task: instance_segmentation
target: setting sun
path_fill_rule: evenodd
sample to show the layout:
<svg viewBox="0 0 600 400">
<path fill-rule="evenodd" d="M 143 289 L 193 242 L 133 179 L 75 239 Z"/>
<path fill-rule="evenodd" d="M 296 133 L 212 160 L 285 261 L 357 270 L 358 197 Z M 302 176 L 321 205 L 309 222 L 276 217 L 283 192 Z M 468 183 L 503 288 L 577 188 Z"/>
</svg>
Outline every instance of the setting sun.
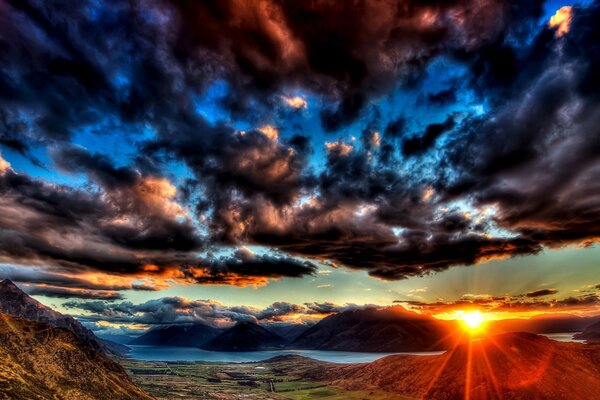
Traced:
<svg viewBox="0 0 600 400">
<path fill-rule="evenodd" d="M 472 311 L 468 312 L 460 312 L 460 319 L 463 323 L 466 328 L 471 331 L 475 331 L 481 329 L 483 324 L 485 320 L 484 316 L 478 311 Z"/>
</svg>

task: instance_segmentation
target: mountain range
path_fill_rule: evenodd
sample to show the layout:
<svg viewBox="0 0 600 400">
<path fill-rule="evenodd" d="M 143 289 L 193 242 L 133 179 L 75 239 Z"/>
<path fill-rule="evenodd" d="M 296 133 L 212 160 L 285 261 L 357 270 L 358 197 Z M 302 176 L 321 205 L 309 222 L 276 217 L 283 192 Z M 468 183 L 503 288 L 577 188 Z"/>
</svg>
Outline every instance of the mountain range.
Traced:
<svg viewBox="0 0 600 400">
<path fill-rule="evenodd" d="M 455 325 L 449 322 L 437 320 L 431 317 L 411 312 L 400 306 L 395 306 L 382 309 L 370 308 L 344 312 L 328 316 L 300 335 L 289 347 L 303 349 L 374 352 L 393 352 L 439 350 L 447 348 L 450 344 L 449 330 Z"/>
<path fill-rule="evenodd" d="M 185 325 L 176 325 L 154 328 L 127 344 L 134 345 L 181 346 L 197 347 L 213 351 L 249 351 L 288 348 L 349 351 L 388 352 L 439 350 L 449 347 L 448 333 L 453 324 L 409 311 L 399 306 L 382 309 L 371 308 L 344 312 L 326 317 L 313 326 L 303 324 L 271 326 L 264 326 L 251 323 L 240 323 L 227 329 L 211 327 L 203 324 Z"/>
</svg>

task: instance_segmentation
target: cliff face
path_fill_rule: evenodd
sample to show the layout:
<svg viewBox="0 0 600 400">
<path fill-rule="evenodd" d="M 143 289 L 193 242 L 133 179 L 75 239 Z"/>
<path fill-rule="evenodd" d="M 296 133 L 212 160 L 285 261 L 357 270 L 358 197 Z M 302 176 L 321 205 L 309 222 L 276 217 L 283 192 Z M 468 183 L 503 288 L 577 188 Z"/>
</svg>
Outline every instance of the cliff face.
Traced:
<svg viewBox="0 0 600 400">
<path fill-rule="evenodd" d="M 52 327 L 48 325 L 25 320 L 4 314 L 0 314 L 0 387 L 0 398 L 19 400 L 39 400 L 43 399 L 72 400 L 150 400 L 154 398 L 135 386 L 121 366 L 90 348 L 83 340 L 67 329 Z"/>
</svg>

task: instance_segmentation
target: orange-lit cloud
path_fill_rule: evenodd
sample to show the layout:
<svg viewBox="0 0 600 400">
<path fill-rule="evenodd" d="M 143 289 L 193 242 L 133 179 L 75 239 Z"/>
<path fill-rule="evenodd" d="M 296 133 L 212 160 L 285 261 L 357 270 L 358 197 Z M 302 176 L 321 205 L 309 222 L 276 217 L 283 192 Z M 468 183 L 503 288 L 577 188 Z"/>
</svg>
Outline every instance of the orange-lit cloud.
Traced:
<svg viewBox="0 0 600 400">
<path fill-rule="evenodd" d="M 572 6 L 563 6 L 550 18 L 549 22 L 549 26 L 556 29 L 556 36 L 559 37 L 569 32 L 572 19 Z"/>
<path fill-rule="evenodd" d="M 325 143 L 325 147 L 328 152 L 333 154 L 337 154 L 342 156 L 346 156 L 350 154 L 353 150 L 353 146 L 339 141 L 337 142 L 327 142 Z"/>
<path fill-rule="evenodd" d="M 256 129 L 268 138 L 274 141 L 278 139 L 279 133 L 276 127 L 275 127 L 271 125 L 265 125 Z"/>
<path fill-rule="evenodd" d="M 0 155 L 0 174 L 2 174 L 4 173 L 11 168 L 11 167 L 10 163 L 3 158 L 1 152 Z"/>
<path fill-rule="evenodd" d="M 307 101 L 302 97 L 298 96 L 291 97 L 283 96 L 282 99 L 286 105 L 287 105 L 292 108 L 297 109 L 306 109 L 308 105 Z"/>
</svg>

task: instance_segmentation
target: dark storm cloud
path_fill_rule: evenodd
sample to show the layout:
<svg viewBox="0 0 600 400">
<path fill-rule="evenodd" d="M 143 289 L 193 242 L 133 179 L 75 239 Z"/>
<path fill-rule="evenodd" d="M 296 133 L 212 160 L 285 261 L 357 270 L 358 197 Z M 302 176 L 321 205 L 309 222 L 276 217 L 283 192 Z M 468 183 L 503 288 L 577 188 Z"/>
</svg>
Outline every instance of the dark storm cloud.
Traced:
<svg viewBox="0 0 600 400">
<path fill-rule="evenodd" d="M 440 106 L 445 106 L 456 102 L 457 97 L 456 94 L 457 89 L 453 87 L 446 89 L 436 92 L 427 94 L 425 99 L 427 104 L 431 105 Z"/>
<path fill-rule="evenodd" d="M 402 151 L 405 156 L 412 156 L 422 154 L 435 145 L 436 141 L 440 136 L 454 128 L 455 122 L 453 117 L 449 116 L 443 123 L 429 124 L 421 135 L 411 137 L 404 139 L 402 146 Z"/>
<path fill-rule="evenodd" d="M 597 195 L 600 191 L 598 154 L 600 150 L 598 110 L 600 103 L 597 95 L 587 90 L 594 81 L 589 70 L 600 65 L 600 55 L 595 46 L 600 33 L 597 22 L 600 17 L 600 6 L 595 4 L 586 9 L 575 8 L 569 32 L 558 38 L 553 29 L 546 28 L 535 37 L 530 47 L 513 51 L 518 68 L 507 80 L 500 80 L 502 88 L 492 96 L 494 107 L 487 115 L 468 119 L 457 131 L 461 132 L 448 146 L 447 154 L 457 180 L 453 180 L 448 190 L 452 195 L 468 193 L 478 206 L 494 204 L 498 211 L 495 219 L 499 225 L 541 245 L 555 247 L 571 243 L 593 243 L 600 233 Z M 482 75 L 482 81 L 493 79 Z"/>
<path fill-rule="evenodd" d="M 299 205 L 295 203 L 277 206 L 263 198 L 251 198 L 237 197 L 224 208 L 219 207 L 220 227 L 225 233 L 222 237 L 234 243 L 252 243 L 275 247 L 288 253 L 329 261 L 337 265 L 367 270 L 371 275 L 385 279 L 397 279 L 440 271 L 457 264 L 470 264 L 493 258 L 536 253 L 541 247 L 534 241 L 521 238 L 490 238 L 481 231 L 482 223 L 452 208 L 440 213 L 431 188 L 410 185 L 410 180 L 393 168 L 393 164 L 386 165 L 379 163 L 371 153 L 378 150 L 366 146 L 358 148 L 346 143 L 327 143 L 328 155 L 326 168 L 317 179 L 318 195 Z M 399 232 L 392 231 L 394 226 L 403 227 Z"/>
<path fill-rule="evenodd" d="M 2 133 L 3 140 L 24 153 L 31 143 L 68 140 L 75 129 L 111 118 L 134 124 L 144 120 L 167 125 L 166 118 L 192 114 L 192 93 L 202 93 L 218 79 L 228 82 L 229 90 L 222 102 L 233 114 L 252 119 L 270 109 L 278 94 L 290 87 L 300 86 L 328 97 L 332 108 L 323 113 L 324 127 L 335 130 L 357 118 L 370 97 L 381 95 L 399 82 L 414 79 L 433 57 L 451 49 L 475 49 L 499 36 L 517 14 L 499 0 L 475 1 L 336 2 L 254 1 L 191 2 L 178 0 L 100 1 L 83 0 L 66 6 L 52 1 L 3 1 L 0 56 L 5 60 L 0 68 L 0 103 L 7 109 L 12 128 Z"/>
<path fill-rule="evenodd" d="M 291 277 L 299 277 L 312 274 L 316 272 L 317 266 L 311 262 L 300 260 L 278 255 L 272 255 L 268 254 L 258 255 L 246 250 L 238 250 L 233 257 L 222 257 L 210 263 L 214 271 L 224 270 L 233 273 L 245 276 L 280 277 L 284 276 Z"/>
<path fill-rule="evenodd" d="M 189 226 L 189 221 L 180 222 L 175 220 L 165 226 L 169 210 L 165 209 L 165 201 L 169 201 L 160 190 L 162 181 L 143 181 L 141 177 L 136 181 L 136 186 L 129 186 L 121 191 L 112 191 L 106 188 L 99 193 L 92 193 L 63 186 L 48 184 L 8 170 L 0 176 L 0 191 L 3 197 L 0 207 L 0 236 L 0 258 L 5 262 L 16 262 L 42 265 L 47 262 L 65 269 L 75 268 L 90 269 L 118 273 L 130 273 L 141 272 L 145 264 L 164 266 L 176 259 L 180 243 L 168 241 L 178 237 L 180 231 L 188 232 L 190 241 L 198 241 Z M 163 243 L 160 247 L 166 252 L 153 251 L 145 257 L 140 257 L 141 253 L 135 254 L 135 250 L 144 249 L 140 244 L 158 234 L 154 229 L 161 230 Z M 127 240 L 116 240 L 116 233 L 129 231 Z M 147 207 L 144 213 L 134 207 Z M 127 202 L 120 196 L 127 196 Z M 165 230 L 172 227 L 172 232 Z"/>
<path fill-rule="evenodd" d="M 542 2 L 520 1 L 335 2 L 255 1 L 192 2 L 186 1 L 82 1 L 67 5 L 29 0 L 1 2 L 0 29 L 0 143 L 32 159 L 31 145 L 53 145 L 53 160 L 62 171 L 86 176 L 88 187 L 79 189 L 47 183 L 2 167 L 0 178 L 0 258 L 1 262 L 53 266 L 59 271 L 99 271 L 132 277 L 149 276 L 203 283 L 260 284 L 269 278 L 296 277 L 313 273 L 316 265 L 290 256 L 304 256 L 359 270 L 384 279 L 402 279 L 496 258 L 536 253 L 547 247 L 591 243 L 600 237 L 599 135 L 599 6 L 575 7 L 570 30 L 562 36 L 547 26 L 539 26 Z M 234 118 L 259 121 L 289 88 L 300 88 L 323 99 L 319 113 L 325 129 L 334 131 L 363 116 L 371 101 L 404 84 L 416 84 L 430 60 L 442 55 L 468 67 L 465 84 L 486 107 L 483 114 L 453 116 L 419 134 L 407 131 L 409 114 L 389 123 L 380 135 L 374 124 L 363 132 L 362 142 L 327 142 L 324 169 L 313 170 L 308 158 L 316 144 L 307 136 L 281 136 L 277 126 L 266 125 L 240 132 L 225 122 L 211 124 L 196 111 L 195 100 L 217 81 L 227 83 L 222 103 Z M 108 157 L 69 144 L 75 131 L 89 129 L 103 135 L 113 123 L 125 128 L 127 139 L 147 127 L 152 133 L 141 143 L 136 166 L 115 166 Z M 263 255 L 235 254 L 231 257 L 200 259 L 197 253 L 223 245 L 261 244 L 289 254 Z M 193 175 L 180 194 L 161 171 L 170 162 L 185 164 Z M 451 94 L 431 93 L 434 104 Z M 454 201 L 468 203 L 469 210 L 455 206 Z"/>
<path fill-rule="evenodd" d="M 366 104 L 368 98 L 379 95 L 402 82 L 409 82 L 419 76 L 430 59 L 450 48 L 474 48 L 498 36 L 513 17 L 510 7 L 499 1 L 430 1 L 425 3 L 416 1 L 391 2 L 381 1 L 365 1 L 335 2 L 254 1 L 246 2 L 229 0 L 211 3 L 179 1 L 172 2 L 179 17 L 180 26 L 174 51 L 179 60 L 185 60 L 194 72 L 190 78 L 195 81 L 202 81 L 208 73 L 220 73 L 228 79 L 232 87 L 226 102 L 232 110 L 243 114 L 248 112 L 251 99 L 269 98 L 277 89 L 299 85 L 317 93 L 327 95 L 334 104 L 321 113 L 324 129 L 337 130 L 358 117 Z"/>
<path fill-rule="evenodd" d="M 9 168 L 0 175 L 0 191 L 3 199 L 0 204 L 0 262 L 47 266 L 54 269 L 37 279 L 22 272 L 18 280 L 33 283 L 46 283 L 64 288 L 82 288 L 116 290 L 146 290 L 144 284 L 130 282 L 121 286 L 106 286 L 76 281 L 63 275 L 70 273 L 83 273 L 81 280 L 88 281 L 85 272 L 100 272 L 132 278 L 154 277 L 158 279 L 172 278 L 201 283 L 228 284 L 264 284 L 268 278 L 297 277 L 314 272 L 316 266 L 308 262 L 291 259 L 280 255 L 254 255 L 238 252 L 233 258 L 205 259 L 198 256 L 193 250 L 200 250 L 203 242 L 184 210 L 177 202 L 175 187 L 163 177 L 147 176 L 125 167 L 115 168 L 105 157 L 91 154 L 81 149 L 69 148 L 53 154 L 63 169 L 85 172 L 97 189 L 85 190 L 50 184 L 16 173 Z"/>
<path fill-rule="evenodd" d="M 117 292 L 109 291 L 64 288 L 60 287 L 44 286 L 31 286 L 24 289 L 29 295 L 40 296 L 69 299 L 75 298 L 84 299 L 118 300 L 123 299 L 124 295 Z"/>
<path fill-rule="evenodd" d="M 555 294 L 559 291 L 556 289 L 539 289 L 541 290 L 537 290 L 526 293 L 526 297 L 539 297 L 546 296 L 554 294 Z"/>
</svg>

